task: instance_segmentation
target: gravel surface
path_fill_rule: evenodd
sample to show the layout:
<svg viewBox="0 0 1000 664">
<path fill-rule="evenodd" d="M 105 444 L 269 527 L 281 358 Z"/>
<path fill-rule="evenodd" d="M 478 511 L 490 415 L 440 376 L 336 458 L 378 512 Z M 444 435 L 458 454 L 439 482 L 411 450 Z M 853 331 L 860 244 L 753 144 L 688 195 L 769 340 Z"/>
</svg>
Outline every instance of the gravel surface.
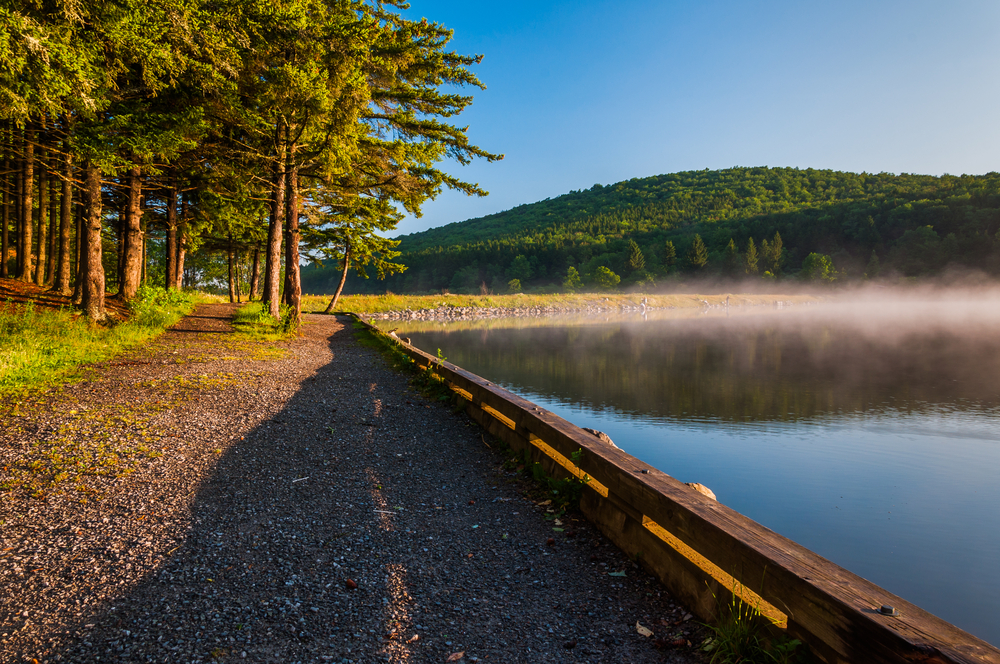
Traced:
<svg viewBox="0 0 1000 664">
<path fill-rule="evenodd" d="M 460 661 L 535 662 L 696 662 L 703 629 L 662 588 L 582 520 L 565 514 L 561 532 L 554 532 L 550 507 L 532 501 L 529 485 L 507 470 L 483 433 L 468 417 L 422 398 L 377 353 L 356 343 L 349 319 L 310 314 L 298 339 L 275 346 L 239 341 L 229 330 L 232 305 L 206 305 L 145 349 L 96 368 L 90 380 L 52 390 L 28 403 L 0 410 L 0 516 L 0 662 L 431 662 Z M 637 634 L 636 622 L 654 631 L 650 639 Z"/>
</svg>

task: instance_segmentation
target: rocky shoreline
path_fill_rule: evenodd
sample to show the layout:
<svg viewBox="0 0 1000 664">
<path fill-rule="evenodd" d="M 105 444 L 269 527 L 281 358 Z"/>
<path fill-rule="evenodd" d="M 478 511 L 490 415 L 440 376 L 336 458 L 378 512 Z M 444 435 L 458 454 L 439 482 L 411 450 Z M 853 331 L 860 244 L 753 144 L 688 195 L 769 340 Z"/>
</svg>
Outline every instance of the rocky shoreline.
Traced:
<svg viewBox="0 0 1000 664">
<path fill-rule="evenodd" d="M 642 302 L 631 305 L 595 305 L 567 307 L 563 306 L 503 307 L 464 307 L 442 306 L 431 308 L 414 310 L 410 309 L 360 314 L 360 317 L 367 321 L 388 320 L 462 320 L 535 317 L 561 315 L 606 315 L 616 313 L 639 313 L 683 309 L 720 310 L 731 309 L 763 308 L 780 309 L 795 306 L 796 302 L 779 300 L 762 304 L 714 304 L 701 299 L 700 306 L 684 307 L 655 307 Z"/>
</svg>

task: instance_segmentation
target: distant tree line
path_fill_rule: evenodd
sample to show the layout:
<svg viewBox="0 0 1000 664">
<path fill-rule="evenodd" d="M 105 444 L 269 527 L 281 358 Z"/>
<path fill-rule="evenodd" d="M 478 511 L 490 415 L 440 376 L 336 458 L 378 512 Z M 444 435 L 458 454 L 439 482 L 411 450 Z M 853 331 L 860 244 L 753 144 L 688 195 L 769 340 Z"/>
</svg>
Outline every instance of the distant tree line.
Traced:
<svg viewBox="0 0 1000 664">
<path fill-rule="evenodd" d="M 477 196 L 486 192 L 437 168 L 444 156 L 464 164 L 473 158 L 500 159 L 470 143 L 463 128 L 447 121 L 472 101 L 455 89 L 482 86 L 469 69 L 481 59 L 446 50 L 452 33 L 436 23 L 403 19 L 401 0 L 180 0 L 168 3 L 139 0 L 25 0 L 0 11 L 0 194 L 0 277 L 22 279 L 69 295 L 96 321 L 105 318 L 105 288 L 113 285 L 122 300 L 134 299 L 141 283 L 153 276 L 166 288 L 181 288 L 186 275 L 209 274 L 228 283 L 231 299 L 243 292 L 262 297 L 275 317 L 282 301 L 299 314 L 301 252 L 385 275 L 402 268 L 393 261 L 395 243 L 378 234 L 394 227 L 403 212 L 418 213 L 423 202 L 446 186 Z M 229 273 L 218 275 L 219 258 Z"/>
<path fill-rule="evenodd" d="M 420 292 L 440 290 L 505 292 L 514 278 L 522 288 L 561 290 L 622 287 L 640 284 L 650 287 L 695 276 L 731 280 L 799 278 L 824 282 L 885 276 L 922 277 L 937 275 L 950 267 L 978 270 L 991 275 L 1000 274 L 1000 175 L 992 173 L 981 176 L 858 174 L 825 170 L 778 168 L 735 168 L 726 170 L 685 172 L 632 180 L 568 194 L 496 214 L 401 237 L 399 260 L 407 269 L 379 284 L 358 280 L 349 286 L 358 291 Z M 322 269 L 308 274 L 308 288 L 322 291 L 330 275 Z"/>
</svg>

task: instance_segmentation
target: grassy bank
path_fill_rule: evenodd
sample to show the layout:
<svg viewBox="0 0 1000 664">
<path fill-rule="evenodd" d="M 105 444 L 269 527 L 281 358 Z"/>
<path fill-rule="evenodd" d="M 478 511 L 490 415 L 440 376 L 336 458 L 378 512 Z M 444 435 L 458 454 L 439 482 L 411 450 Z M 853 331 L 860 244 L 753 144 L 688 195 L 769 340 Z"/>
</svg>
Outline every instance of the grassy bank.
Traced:
<svg viewBox="0 0 1000 664">
<path fill-rule="evenodd" d="M 194 294 L 143 287 L 135 301 L 130 304 L 130 317 L 125 321 L 110 326 L 94 325 L 76 311 L 66 308 L 40 308 L 31 303 L 15 306 L 0 306 L 0 396 L 70 378 L 79 372 L 81 365 L 106 360 L 157 335 L 191 311 L 199 298 Z"/>
<path fill-rule="evenodd" d="M 689 294 L 644 295 L 640 294 L 588 294 L 522 294 L 500 295 L 350 295 L 342 297 L 336 308 L 340 311 L 359 313 L 376 313 L 392 311 L 431 309 L 442 307 L 513 308 L 551 308 L 564 310 L 583 309 L 590 307 L 616 308 L 621 307 L 636 307 L 645 299 L 648 306 L 656 308 L 702 308 L 706 302 L 711 305 L 724 305 L 728 296 L 731 306 L 763 305 L 778 301 L 799 303 L 819 301 L 819 297 L 808 295 L 759 294 L 715 294 L 711 295 Z M 329 302 L 329 296 L 308 295 L 303 297 L 303 311 L 322 312 Z"/>
</svg>

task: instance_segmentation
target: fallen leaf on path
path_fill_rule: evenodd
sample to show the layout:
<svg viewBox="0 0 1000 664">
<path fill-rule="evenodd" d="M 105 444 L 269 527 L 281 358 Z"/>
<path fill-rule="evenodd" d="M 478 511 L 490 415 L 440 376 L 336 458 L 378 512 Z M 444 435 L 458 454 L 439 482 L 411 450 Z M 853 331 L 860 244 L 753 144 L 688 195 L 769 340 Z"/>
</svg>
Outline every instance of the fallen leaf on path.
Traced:
<svg viewBox="0 0 1000 664">
<path fill-rule="evenodd" d="M 609 572 L 608 575 L 614 577 L 626 577 L 626 573 L 625 571 L 621 571 L 619 572 Z"/>
<path fill-rule="evenodd" d="M 446 662 L 455 662 L 460 660 L 464 658 L 465 651 L 453 653 L 446 659 Z"/>
<path fill-rule="evenodd" d="M 346 579 L 345 582 L 345 586 L 349 589 L 356 589 L 358 586 L 356 582 L 354 580 L 350 579 Z"/>
<path fill-rule="evenodd" d="M 637 621 L 636 625 L 636 629 L 639 634 L 644 637 L 650 637 L 654 634 L 651 630 L 644 626 L 639 622 Z"/>
<path fill-rule="evenodd" d="M 407 640 L 407 643 L 411 643 L 416 641 L 420 638 L 418 634 L 414 634 L 411 638 Z"/>
</svg>

